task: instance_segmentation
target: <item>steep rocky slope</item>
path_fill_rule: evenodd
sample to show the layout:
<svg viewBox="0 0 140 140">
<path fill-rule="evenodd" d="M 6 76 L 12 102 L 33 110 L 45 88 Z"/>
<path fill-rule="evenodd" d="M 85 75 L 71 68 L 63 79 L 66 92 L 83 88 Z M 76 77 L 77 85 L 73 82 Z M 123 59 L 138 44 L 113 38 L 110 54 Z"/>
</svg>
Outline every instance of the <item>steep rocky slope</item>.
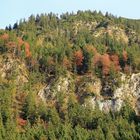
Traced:
<svg viewBox="0 0 140 140">
<path fill-rule="evenodd" d="M 79 11 L 76 13 L 67 13 L 60 16 L 52 13 L 48 14 L 43 14 L 35 16 L 31 15 L 28 20 L 22 20 L 18 23 L 15 23 L 13 27 L 9 26 L 4 30 L 0 30 L 0 139 L 25 140 L 54 140 L 58 139 L 79 140 L 138 140 L 140 139 L 140 59 L 140 21 L 127 19 L 119 17 L 119 18 L 107 13 L 104 16 L 101 12 L 93 11 Z"/>
<path fill-rule="evenodd" d="M 55 100 L 57 95 L 57 93 L 64 93 L 67 97 L 68 95 L 74 93 L 77 97 L 78 95 L 79 100 L 82 105 L 89 105 L 94 109 L 96 105 L 97 107 L 98 105 L 99 109 L 105 112 L 109 112 L 110 110 L 114 111 L 118 111 L 124 106 L 126 102 L 130 103 L 131 105 L 135 110 L 138 116 L 139 114 L 140 116 L 140 73 L 129 75 L 129 76 L 125 74 L 120 73 L 120 85 L 114 89 L 115 90 L 108 94 L 108 92 L 109 88 L 111 92 L 112 85 L 110 86 L 108 85 L 108 81 L 106 81 L 106 85 L 102 85 L 102 81 L 98 78 L 95 76 L 86 76 L 73 78 L 70 74 L 64 76 L 60 76 L 57 80 L 55 78 L 52 83 L 48 83 L 44 88 L 39 91 L 38 96 L 45 102 L 49 100 Z M 72 89 L 73 86 L 73 91 Z"/>
</svg>

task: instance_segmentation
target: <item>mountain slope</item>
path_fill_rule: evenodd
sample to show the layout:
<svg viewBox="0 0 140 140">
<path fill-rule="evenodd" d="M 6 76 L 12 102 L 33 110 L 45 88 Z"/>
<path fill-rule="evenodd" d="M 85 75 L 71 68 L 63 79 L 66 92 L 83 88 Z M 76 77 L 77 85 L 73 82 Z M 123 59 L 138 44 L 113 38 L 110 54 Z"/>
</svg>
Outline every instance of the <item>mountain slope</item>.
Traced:
<svg viewBox="0 0 140 140">
<path fill-rule="evenodd" d="M 140 131 L 139 127 L 140 119 L 140 57 L 140 21 L 122 18 L 118 18 L 108 13 L 104 16 L 101 12 L 91 11 L 78 11 L 77 14 L 67 13 L 60 16 L 53 14 L 43 14 L 35 16 L 31 15 L 28 20 L 20 20 L 20 22 L 8 27 L 4 30 L 0 30 L 0 112 L 0 139 L 10 139 L 17 140 L 23 139 L 44 140 L 48 139 L 53 140 L 58 139 L 87 140 L 114 139 L 119 140 L 123 139 L 130 140 L 140 139 Z"/>
</svg>

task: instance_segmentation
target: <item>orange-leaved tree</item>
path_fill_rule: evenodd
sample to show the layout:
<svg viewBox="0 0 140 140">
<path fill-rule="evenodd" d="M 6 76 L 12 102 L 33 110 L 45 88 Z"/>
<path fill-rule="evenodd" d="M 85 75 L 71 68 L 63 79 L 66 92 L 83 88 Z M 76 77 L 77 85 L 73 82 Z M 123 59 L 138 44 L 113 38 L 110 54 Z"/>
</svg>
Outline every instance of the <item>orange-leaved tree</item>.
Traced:
<svg viewBox="0 0 140 140">
<path fill-rule="evenodd" d="M 102 72 L 104 75 L 108 75 L 110 71 L 111 63 L 111 62 L 110 58 L 108 54 L 105 54 L 101 56 Z"/>
<path fill-rule="evenodd" d="M 124 62 L 126 62 L 128 58 L 127 52 L 124 50 L 123 49 L 123 54 L 122 52 Z"/>
<path fill-rule="evenodd" d="M 81 66 L 84 58 L 83 53 L 81 50 L 78 50 L 74 52 L 74 61 L 76 65 L 77 66 Z"/>
<path fill-rule="evenodd" d="M 28 42 L 24 42 L 25 47 L 25 51 L 26 57 L 31 57 L 30 46 Z"/>
<path fill-rule="evenodd" d="M 112 54 L 114 55 L 110 55 L 110 58 L 113 64 L 115 72 L 116 71 L 120 71 L 121 67 L 120 69 L 119 58 L 117 54 Z"/>
<path fill-rule="evenodd" d="M 71 69 L 72 65 L 71 66 L 71 61 L 65 56 L 63 59 L 63 67 L 67 69 Z"/>
</svg>

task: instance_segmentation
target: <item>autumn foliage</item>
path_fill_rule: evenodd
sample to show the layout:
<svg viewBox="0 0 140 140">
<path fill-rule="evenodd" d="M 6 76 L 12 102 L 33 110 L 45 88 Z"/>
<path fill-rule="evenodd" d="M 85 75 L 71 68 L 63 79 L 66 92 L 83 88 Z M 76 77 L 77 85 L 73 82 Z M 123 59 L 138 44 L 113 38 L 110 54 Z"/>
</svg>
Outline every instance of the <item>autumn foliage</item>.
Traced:
<svg viewBox="0 0 140 140">
<path fill-rule="evenodd" d="M 126 50 L 124 49 L 121 53 L 115 52 L 110 52 L 106 49 L 105 49 L 102 51 L 96 47 L 90 44 L 87 44 L 80 49 L 79 47 L 72 49 L 74 48 L 69 48 L 69 50 L 68 51 L 66 47 L 66 52 L 69 52 L 61 58 L 63 58 L 61 62 L 58 62 L 54 56 L 52 55 L 47 55 L 50 53 L 45 54 L 42 58 L 42 55 L 41 58 L 45 60 L 41 62 L 38 61 L 38 58 L 34 59 L 33 60 L 32 54 L 35 54 L 35 52 L 31 53 L 31 47 L 29 43 L 21 38 L 23 37 L 15 37 L 17 36 L 13 34 L 13 35 L 7 33 L 3 33 L 5 34 L 0 35 L 0 39 L 3 44 L 4 42 L 4 45 L 3 46 L 7 48 L 5 49 L 14 54 L 12 55 L 15 55 L 19 57 L 22 55 L 22 56 L 27 58 L 31 58 L 32 59 L 27 59 L 30 63 L 28 64 L 33 66 L 33 65 L 41 63 L 40 65 L 42 65 L 45 67 L 50 67 L 50 69 L 53 69 L 52 66 L 55 66 L 57 62 L 58 63 L 64 68 L 71 71 L 73 69 L 77 71 L 79 73 L 93 72 L 95 69 L 100 73 L 103 75 L 109 75 L 111 70 L 117 72 L 121 70 L 123 70 L 126 72 L 130 70 L 128 63 L 127 64 L 128 59 L 128 55 Z M 53 51 L 53 46 L 52 49 Z M 38 49 L 37 52 L 39 51 Z"/>
<path fill-rule="evenodd" d="M 23 42 L 22 38 L 19 37 L 17 38 L 18 42 L 18 47 L 20 47 L 24 44 L 24 40 Z"/>
<path fill-rule="evenodd" d="M 77 50 L 79 51 L 75 51 L 74 54 L 74 62 L 75 62 L 77 66 L 81 66 L 84 58 L 83 53 L 81 50 Z"/>
<path fill-rule="evenodd" d="M 5 41 L 9 39 L 9 35 L 6 33 L 4 33 L 4 34 L 0 36 L 0 40 L 1 39 Z"/>
<path fill-rule="evenodd" d="M 94 56 L 94 65 L 96 65 L 100 62 L 101 58 L 101 55 L 98 53 L 97 52 Z"/>
<path fill-rule="evenodd" d="M 4 41 L 5 41 L 5 45 L 8 49 L 10 52 L 14 52 L 15 54 L 15 50 L 19 52 L 21 52 L 23 44 L 25 47 L 25 51 L 24 49 L 26 57 L 31 57 L 31 54 L 30 47 L 29 43 L 22 40 L 22 38 L 18 37 L 15 39 L 11 39 L 8 34 L 4 33 L 6 34 L 1 35 L 0 38 L 1 39 Z"/>
<path fill-rule="evenodd" d="M 111 61 L 109 55 L 107 54 L 105 54 L 101 56 L 102 72 L 104 75 L 110 74 L 109 73 L 111 65 Z"/>
<path fill-rule="evenodd" d="M 115 71 L 120 71 L 121 68 L 119 62 L 119 58 L 117 54 L 113 54 L 115 55 L 111 55 L 110 58 L 113 64 Z"/>
<path fill-rule="evenodd" d="M 17 46 L 15 42 L 11 41 L 10 41 L 5 45 L 11 48 L 13 48 Z"/>
<path fill-rule="evenodd" d="M 31 57 L 30 46 L 28 42 L 26 42 L 24 43 L 25 47 L 25 51 L 26 57 Z"/>
<path fill-rule="evenodd" d="M 98 65 L 101 65 L 102 69 L 102 74 L 104 75 L 108 75 L 109 73 L 111 68 L 113 67 L 116 72 L 121 70 L 119 62 L 119 58 L 117 54 L 110 55 L 106 53 L 102 55 L 96 52 L 94 58 L 94 65 L 98 67 Z"/>
<path fill-rule="evenodd" d="M 127 52 L 124 50 L 123 53 L 123 58 L 124 62 L 126 62 L 128 58 Z"/>
<path fill-rule="evenodd" d="M 18 119 L 17 117 L 17 121 L 18 125 L 23 126 L 25 126 L 27 124 L 27 120 L 25 120 L 19 117 Z"/>
<path fill-rule="evenodd" d="M 64 57 L 63 60 L 63 66 L 68 69 L 71 69 L 71 64 L 70 60 L 66 57 Z"/>
<path fill-rule="evenodd" d="M 95 66 L 98 66 L 96 67 L 100 66 L 102 69 L 102 71 L 103 75 L 107 75 L 108 74 L 110 70 L 111 64 L 110 56 L 107 54 L 101 55 L 98 53 L 96 53 L 94 57 L 94 62 Z"/>
<path fill-rule="evenodd" d="M 25 47 L 25 51 L 26 57 L 31 57 L 30 47 L 29 43 L 22 40 L 22 38 L 18 37 L 18 48 L 21 50 L 22 45 L 26 46 Z"/>
</svg>

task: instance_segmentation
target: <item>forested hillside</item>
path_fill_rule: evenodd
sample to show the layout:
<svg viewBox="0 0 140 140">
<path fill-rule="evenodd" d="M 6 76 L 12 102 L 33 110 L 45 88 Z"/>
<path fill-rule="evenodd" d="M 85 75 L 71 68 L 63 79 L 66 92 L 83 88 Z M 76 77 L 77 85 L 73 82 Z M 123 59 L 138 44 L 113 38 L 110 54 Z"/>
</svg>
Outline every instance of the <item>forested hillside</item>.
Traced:
<svg viewBox="0 0 140 140">
<path fill-rule="evenodd" d="M 4 30 L 0 29 L 0 140 L 140 140 L 140 20 L 134 20 L 114 16 L 108 13 L 104 15 L 100 12 L 92 11 L 78 11 L 76 14 L 72 13 L 66 13 L 59 16 L 53 13 L 37 15 L 31 15 L 28 20 L 23 19 L 13 25 L 9 25 Z"/>
</svg>

